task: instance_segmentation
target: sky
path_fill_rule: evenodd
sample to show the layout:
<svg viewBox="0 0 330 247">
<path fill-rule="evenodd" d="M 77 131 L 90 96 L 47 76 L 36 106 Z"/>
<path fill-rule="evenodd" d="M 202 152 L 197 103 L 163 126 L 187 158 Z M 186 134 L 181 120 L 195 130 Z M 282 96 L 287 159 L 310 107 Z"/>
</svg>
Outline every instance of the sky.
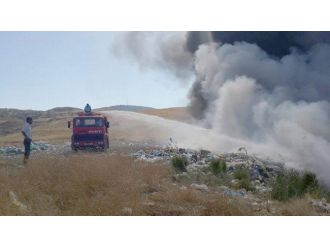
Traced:
<svg viewBox="0 0 330 247">
<path fill-rule="evenodd" d="M 94 108 L 121 104 L 138 105 L 161 108 L 187 105 L 188 86 L 184 86 L 173 76 L 161 71 L 144 70 L 126 59 L 120 59 L 111 53 L 112 42 L 115 32 L 0 32 L 0 108 L 9 108 L 45 110 L 57 107 L 69 106 L 82 108 L 87 102 Z"/>
</svg>

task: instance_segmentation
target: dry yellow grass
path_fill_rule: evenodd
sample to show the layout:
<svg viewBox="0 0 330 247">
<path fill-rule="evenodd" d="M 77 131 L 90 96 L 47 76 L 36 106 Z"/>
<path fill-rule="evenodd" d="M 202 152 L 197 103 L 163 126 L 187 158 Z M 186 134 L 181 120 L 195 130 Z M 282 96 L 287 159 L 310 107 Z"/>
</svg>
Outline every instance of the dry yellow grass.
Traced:
<svg viewBox="0 0 330 247">
<path fill-rule="evenodd" d="M 169 166 L 161 163 L 155 164 L 148 164 L 123 156 L 92 153 L 85 153 L 61 158 L 44 156 L 32 157 L 26 168 L 17 168 L 7 164 L 2 164 L 0 168 L 0 215 L 248 215 L 253 213 L 250 209 L 241 210 L 241 205 L 234 201 L 229 201 L 218 194 L 206 193 L 191 189 L 181 189 L 180 186 L 172 183 Z M 27 211 L 14 204 L 10 194 L 15 193 L 19 202 L 26 206 Z"/>
<path fill-rule="evenodd" d="M 285 216 L 314 216 L 319 215 L 313 208 L 311 204 L 307 201 L 309 200 L 305 198 L 300 198 L 298 199 L 294 199 L 288 202 L 279 204 L 279 214 Z"/>
</svg>

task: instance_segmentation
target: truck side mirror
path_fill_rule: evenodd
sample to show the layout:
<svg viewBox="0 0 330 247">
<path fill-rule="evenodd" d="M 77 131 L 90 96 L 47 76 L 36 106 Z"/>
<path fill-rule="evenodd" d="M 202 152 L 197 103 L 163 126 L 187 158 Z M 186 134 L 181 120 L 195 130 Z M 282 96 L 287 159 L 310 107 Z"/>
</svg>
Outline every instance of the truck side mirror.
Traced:
<svg viewBox="0 0 330 247">
<path fill-rule="evenodd" d="M 110 126 L 110 124 L 108 120 L 106 123 L 106 128 L 109 128 Z"/>
<path fill-rule="evenodd" d="M 71 121 L 68 121 L 68 128 L 72 127 L 71 126 Z"/>
</svg>

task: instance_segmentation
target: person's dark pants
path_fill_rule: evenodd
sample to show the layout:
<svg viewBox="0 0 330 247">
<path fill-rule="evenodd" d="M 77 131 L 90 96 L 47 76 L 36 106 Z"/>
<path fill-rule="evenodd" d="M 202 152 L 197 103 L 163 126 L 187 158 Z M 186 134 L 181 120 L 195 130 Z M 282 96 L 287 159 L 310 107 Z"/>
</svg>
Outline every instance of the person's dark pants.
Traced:
<svg viewBox="0 0 330 247">
<path fill-rule="evenodd" d="M 23 143 L 24 145 L 24 150 L 25 148 L 24 153 L 25 158 L 28 158 L 30 154 L 31 148 L 31 140 L 30 140 L 26 138 L 25 138 Z"/>
</svg>

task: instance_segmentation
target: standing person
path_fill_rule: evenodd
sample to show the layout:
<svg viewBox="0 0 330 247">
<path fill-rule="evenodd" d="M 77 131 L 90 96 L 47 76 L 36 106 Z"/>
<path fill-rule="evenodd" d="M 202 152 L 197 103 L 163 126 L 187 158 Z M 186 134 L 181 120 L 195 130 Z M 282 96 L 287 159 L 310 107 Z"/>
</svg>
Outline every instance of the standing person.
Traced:
<svg viewBox="0 0 330 247">
<path fill-rule="evenodd" d="M 90 114 L 92 111 L 91 106 L 87 103 L 84 109 L 85 113 Z"/>
<path fill-rule="evenodd" d="M 24 141 L 23 142 L 25 151 L 24 152 L 24 157 L 23 161 L 25 165 L 26 164 L 30 154 L 31 148 L 32 137 L 31 133 L 32 125 L 32 117 L 27 117 L 26 120 L 26 122 L 23 128 L 22 129 L 21 133 L 22 133 L 24 137 Z"/>
</svg>

